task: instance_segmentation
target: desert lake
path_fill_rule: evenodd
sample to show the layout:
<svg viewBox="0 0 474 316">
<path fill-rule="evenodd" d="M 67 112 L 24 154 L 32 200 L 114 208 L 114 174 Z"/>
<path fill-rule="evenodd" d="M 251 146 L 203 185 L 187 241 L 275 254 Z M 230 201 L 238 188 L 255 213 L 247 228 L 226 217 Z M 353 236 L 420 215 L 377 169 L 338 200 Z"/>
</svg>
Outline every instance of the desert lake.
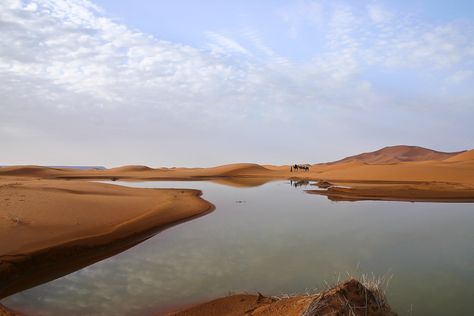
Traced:
<svg viewBox="0 0 474 316">
<path fill-rule="evenodd" d="M 350 275 L 372 274 L 392 279 L 388 287 L 388 299 L 393 309 L 401 315 L 468 315 L 474 308 L 474 206 L 468 203 L 421 203 L 372 201 L 350 202 L 332 202 L 325 197 L 307 194 L 303 191 L 312 187 L 292 187 L 289 181 L 277 181 L 254 187 L 232 187 L 205 181 L 169 181 L 165 182 L 112 182 L 127 186 L 157 188 L 193 188 L 202 190 L 204 198 L 217 206 L 213 212 L 170 228 L 129 250 L 56 280 L 14 295 L 2 301 L 8 307 L 34 315 L 155 315 L 183 306 L 235 292 L 261 292 L 268 295 L 282 295 L 317 291 Z"/>
</svg>

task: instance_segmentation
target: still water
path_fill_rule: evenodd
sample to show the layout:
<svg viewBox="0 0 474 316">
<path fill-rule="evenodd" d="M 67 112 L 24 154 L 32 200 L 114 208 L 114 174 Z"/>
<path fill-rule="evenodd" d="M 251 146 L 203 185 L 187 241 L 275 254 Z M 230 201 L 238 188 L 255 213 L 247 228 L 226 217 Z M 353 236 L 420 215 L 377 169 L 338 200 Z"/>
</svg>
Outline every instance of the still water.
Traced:
<svg viewBox="0 0 474 316">
<path fill-rule="evenodd" d="M 171 228 L 127 251 L 64 277 L 12 296 L 2 301 L 6 306 L 35 315 L 155 315 L 181 305 L 226 295 L 230 292 L 257 291 L 270 295 L 304 292 L 322 288 L 348 273 L 355 275 L 366 273 L 393 277 L 388 289 L 389 302 L 400 315 L 474 315 L 474 204 L 384 202 L 376 201 L 346 202 L 331 202 L 326 197 L 307 194 L 300 188 L 294 188 L 287 182 L 272 182 L 258 187 L 238 188 L 207 182 L 181 182 L 114 182 L 121 185 L 157 188 L 195 188 L 203 191 L 203 197 L 215 205 L 217 210 L 207 215 Z"/>
</svg>

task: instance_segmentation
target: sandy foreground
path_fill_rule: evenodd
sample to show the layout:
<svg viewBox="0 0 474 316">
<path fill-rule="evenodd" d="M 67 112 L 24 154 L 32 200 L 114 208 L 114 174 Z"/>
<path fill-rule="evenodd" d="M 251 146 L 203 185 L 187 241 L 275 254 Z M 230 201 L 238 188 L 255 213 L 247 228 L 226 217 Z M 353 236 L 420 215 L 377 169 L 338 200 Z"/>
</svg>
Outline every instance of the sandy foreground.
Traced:
<svg viewBox="0 0 474 316">
<path fill-rule="evenodd" d="M 390 316 L 394 315 L 385 299 L 384 293 L 380 292 L 380 288 L 372 288 L 366 286 L 354 279 L 350 279 L 329 289 L 313 295 L 304 295 L 281 298 L 282 297 L 267 297 L 260 294 L 256 295 L 248 294 L 237 294 L 203 303 L 187 309 L 167 314 L 167 316 L 216 316 L 220 315 L 233 316 L 247 315 L 252 316 L 270 316 L 274 315 L 297 316 L 337 315 L 372 316 Z"/>
<path fill-rule="evenodd" d="M 242 163 L 209 168 L 151 168 L 143 166 L 127 166 L 103 170 L 81 170 L 27 166 L 0 167 L 0 298 L 4 297 L 59 277 L 113 255 L 133 246 L 169 226 L 207 213 L 213 208 L 212 204 L 200 198 L 201 192 L 194 190 L 128 188 L 116 185 L 91 182 L 91 180 L 123 180 L 127 181 L 160 180 L 206 180 L 232 186 L 258 186 L 270 181 L 285 180 L 314 184 L 308 192 L 323 195 L 334 201 L 384 200 L 446 202 L 474 202 L 474 150 L 457 153 L 442 153 L 405 146 L 349 157 L 338 162 L 312 165 L 309 171 L 290 172 L 290 167 Z M 238 311 L 252 310 L 251 315 L 311 315 L 303 311 L 312 301 L 307 297 L 293 298 L 286 301 L 251 295 L 243 295 L 219 299 L 172 315 L 244 315 Z M 223 313 L 227 306 L 232 306 L 232 312 Z M 8 313 L 0 307 L 0 315 Z"/>
<path fill-rule="evenodd" d="M 193 217 L 204 214 L 213 208 L 212 204 L 200 198 L 201 192 L 193 190 L 149 189 L 138 189 L 84 181 L 44 180 L 14 181 L 0 180 L 0 298 L 59 277 L 122 251 L 142 241 L 168 226 Z"/>
</svg>

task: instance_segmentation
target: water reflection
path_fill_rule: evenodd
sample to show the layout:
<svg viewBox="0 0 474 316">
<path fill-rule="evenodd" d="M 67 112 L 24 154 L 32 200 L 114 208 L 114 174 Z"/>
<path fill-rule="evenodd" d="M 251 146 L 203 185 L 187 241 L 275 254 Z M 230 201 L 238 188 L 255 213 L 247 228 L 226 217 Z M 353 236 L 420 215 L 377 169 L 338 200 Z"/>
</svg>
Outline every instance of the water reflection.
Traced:
<svg viewBox="0 0 474 316">
<path fill-rule="evenodd" d="M 310 185 L 310 181 L 304 180 L 290 180 L 290 185 L 296 188 L 301 187 L 308 187 L 306 186 Z"/>
<path fill-rule="evenodd" d="M 216 205 L 216 211 L 206 216 L 174 227 L 127 251 L 55 281 L 15 295 L 3 301 L 7 306 L 40 315 L 146 315 L 160 312 L 184 303 L 225 295 L 230 291 L 258 291 L 268 294 L 304 292 L 336 279 L 338 274 L 348 272 L 356 274 L 356 267 L 360 266 L 360 272 L 394 275 L 389 294 L 392 305 L 402 316 L 413 307 L 414 315 L 468 315 L 474 308 L 473 298 L 474 266 L 474 213 L 470 204 L 456 204 L 377 202 L 334 203 L 320 196 L 308 195 L 302 190 L 289 190 L 288 182 L 274 182 L 252 187 L 230 187 L 208 182 L 144 182 L 125 185 L 152 187 L 181 187 L 203 189 L 203 197 Z"/>
</svg>

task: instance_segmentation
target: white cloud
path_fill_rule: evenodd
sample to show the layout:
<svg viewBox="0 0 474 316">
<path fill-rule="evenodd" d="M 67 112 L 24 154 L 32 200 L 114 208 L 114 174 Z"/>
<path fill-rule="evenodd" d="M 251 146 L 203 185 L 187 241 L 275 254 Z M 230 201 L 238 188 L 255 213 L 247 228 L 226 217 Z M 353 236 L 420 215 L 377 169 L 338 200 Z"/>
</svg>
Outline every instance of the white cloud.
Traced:
<svg viewBox="0 0 474 316">
<path fill-rule="evenodd" d="M 459 84 L 473 77 L 474 73 L 472 70 L 468 69 L 469 70 L 459 70 L 455 72 L 447 78 L 447 82 L 451 84 Z"/>
<path fill-rule="evenodd" d="M 314 26 L 321 26 L 324 22 L 324 11 L 323 7 L 319 2 L 311 0 L 307 1 L 305 0 L 303 1 L 297 1 L 289 5 L 284 6 L 277 11 L 278 16 L 288 25 L 288 32 L 289 36 L 294 38 L 298 36 L 305 26 L 309 25 Z"/>
<path fill-rule="evenodd" d="M 261 143 L 273 139 L 275 145 L 285 132 L 279 131 L 282 123 L 296 127 L 288 133 L 297 138 L 311 125 L 317 128 L 336 124 L 346 112 L 385 107 L 389 112 L 397 96 L 383 95 L 375 90 L 373 82 L 363 77 L 368 67 L 392 68 L 403 67 L 435 71 L 441 69 L 454 74 L 452 80 L 471 80 L 472 61 L 474 56 L 472 26 L 454 23 L 430 25 L 407 19 L 375 13 L 378 23 L 348 5 L 323 6 L 315 1 L 302 1 L 280 13 L 295 36 L 304 28 L 319 29 L 326 46 L 305 61 L 297 61 L 281 54 L 266 43 L 263 35 L 252 27 L 237 32 L 237 38 L 215 32 L 207 33 L 209 42 L 199 48 L 161 40 L 132 29 L 107 17 L 100 8 L 85 0 L 35 0 L 27 2 L 8 0 L 0 2 L 0 112 L 0 141 L 15 143 L 15 139 L 33 143 L 38 139 L 58 142 L 91 140 L 97 150 L 104 150 L 102 144 L 111 143 L 113 138 L 129 141 L 129 146 L 135 146 L 136 139 L 143 139 L 143 148 L 152 143 L 186 155 L 185 149 L 176 149 L 185 142 L 191 143 L 190 148 L 203 139 L 210 142 L 208 146 L 219 144 L 226 135 L 236 138 L 243 133 L 252 138 L 253 144 L 242 141 L 235 144 L 259 149 Z M 11 145 L 10 157 L 24 156 L 27 146 Z M 268 128 L 267 134 L 261 132 L 263 125 Z M 463 68 L 464 73 L 454 73 Z"/>
<path fill-rule="evenodd" d="M 209 45 L 212 53 L 220 55 L 221 54 L 225 55 L 232 54 L 236 54 L 251 55 L 251 53 L 245 48 L 234 40 L 223 35 L 215 32 L 208 32 L 207 35 L 212 41 Z"/>
<path fill-rule="evenodd" d="M 392 19 L 393 15 L 394 14 L 380 5 L 371 3 L 367 7 L 368 14 L 371 20 L 375 23 L 384 23 L 388 22 Z"/>
</svg>

